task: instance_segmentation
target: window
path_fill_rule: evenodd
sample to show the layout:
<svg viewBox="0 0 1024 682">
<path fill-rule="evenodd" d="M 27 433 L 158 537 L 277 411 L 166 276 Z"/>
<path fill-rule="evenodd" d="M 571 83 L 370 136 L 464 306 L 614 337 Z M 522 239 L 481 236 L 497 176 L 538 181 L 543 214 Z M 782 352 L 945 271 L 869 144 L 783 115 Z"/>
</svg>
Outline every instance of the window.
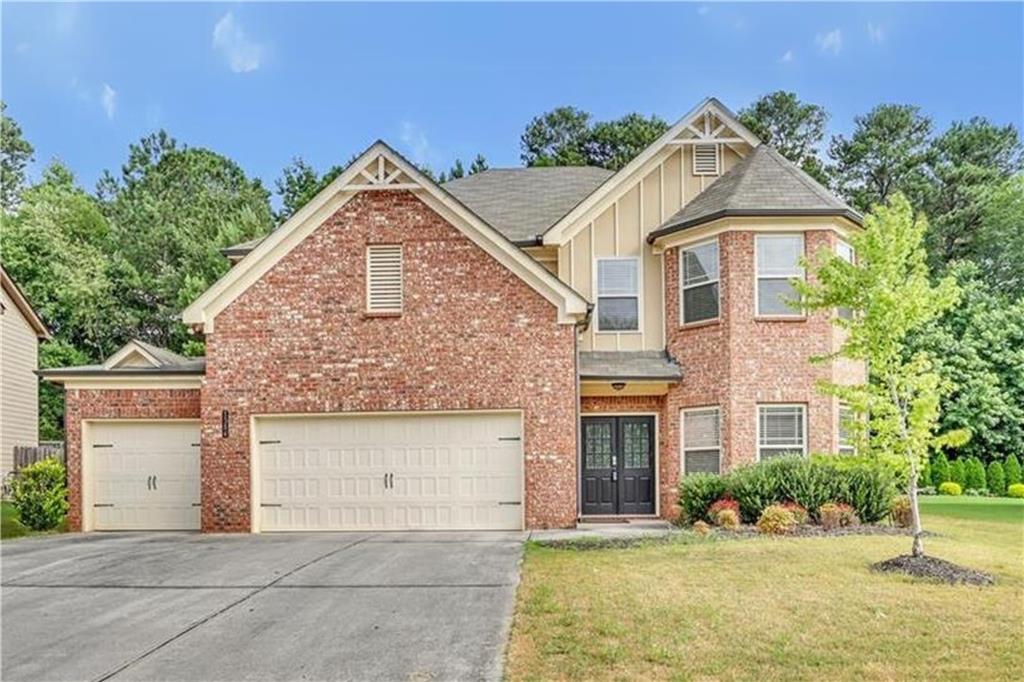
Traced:
<svg viewBox="0 0 1024 682">
<path fill-rule="evenodd" d="M 693 155 L 693 174 L 698 176 L 703 175 L 720 175 L 720 162 L 719 145 L 715 143 L 708 143 L 706 144 L 695 144 Z"/>
<path fill-rule="evenodd" d="M 682 287 L 681 296 L 681 319 L 683 324 L 715 319 L 719 317 L 719 252 L 717 240 L 680 250 L 680 267 Z"/>
<path fill-rule="evenodd" d="M 696 473 L 720 473 L 720 412 L 718 407 L 682 410 L 682 435 L 683 471 L 685 475 Z"/>
<path fill-rule="evenodd" d="M 367 247 L 367 311 L 373 313 L 401 313 L 403 299 L 402 282 L 402 274 L 403 270 L 401 245 L 373 245 Z"/>
<path fill-rule="evenodd" d="M 848 243 L 842 240 L 837 240 L 836 245 L 836 253 L 838 257 L 851 264 L 855 263 L 855 253 L 853 247 Z M 852 310 L 846 308 L 837 308 L 836 312 L 839 317 L 848 320 L 853 318 Z"/>
<path fill-rule="evenodd" d="M 797 299 L 797 293 L 789 280 L 803 278 L 804 274 L 799 262 L 804 252 L 803 235 L 757 235 L 755 239 L 756 245 L 757 288 L 756 295 L 756 314 L 764 316 L 802 316 L 802 313 L 793 309 L 789 303 Z"/>
<path fill-rule="evenodd" d="M 597 331 L 639 331 L 638 258 L 604 258 L 597 260 Z"/>
<path fill-rule="evenodd" d="M 758 405 L 758 456 L 761 461 L 777 457 L 796 454 L 806 454 L 805 421 L 805 407 L 801 405 Z"/>
<path fill-rule="evenodd" d="M 841 404 L 839 408 L 838 437 L 839 454 L 852 455 L 856 453 L 853 435 L 853 423 L 856 418 L 852 409 L 847 405 Z"/>
</svg>

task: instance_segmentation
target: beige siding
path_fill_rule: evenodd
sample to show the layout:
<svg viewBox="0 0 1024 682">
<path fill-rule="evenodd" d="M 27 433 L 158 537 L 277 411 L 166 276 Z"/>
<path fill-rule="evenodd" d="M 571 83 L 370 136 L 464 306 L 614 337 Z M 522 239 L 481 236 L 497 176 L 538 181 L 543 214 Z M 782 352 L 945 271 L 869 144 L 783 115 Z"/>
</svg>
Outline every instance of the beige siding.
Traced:
<svg viewBox="0 0 1024 682">
<path fill-rule="evenodd" d="M 18 445 L 36 445 L 38 441 L 38 380 L 33 371 L 37 369 L 38 341 L 34 331 L 5 291 L 0 289 L 2 294 L 3 312 L 0 316 L 0 388 L 0 462 L 0 473 L 9 471 L 13 464 L 13 446 Z"/>
</svg>

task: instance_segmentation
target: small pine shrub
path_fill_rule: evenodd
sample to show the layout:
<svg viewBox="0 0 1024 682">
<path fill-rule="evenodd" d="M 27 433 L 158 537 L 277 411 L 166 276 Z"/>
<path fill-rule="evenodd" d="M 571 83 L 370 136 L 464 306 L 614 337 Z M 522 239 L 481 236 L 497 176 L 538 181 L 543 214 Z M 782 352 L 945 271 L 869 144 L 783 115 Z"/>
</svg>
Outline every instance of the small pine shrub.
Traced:
<svg viewBox="0 0 1024 682">
<path fill-rule="evenodd" d="M 47 458 L 22 468 L 14 479 L 12 486 L 12 502 L 23 524 L 37 531 L 55 529 L 64 519 L 69 506 L 67 499 L 64 466 L 55 458 Z"/>
<path fill-rule="evenodd" d="M 806 524 L 809 520 L 808 510 L 796 502 L 790 501 L 781 505 L 785 508 L 793 515 L 796 525 L 801 525 Z"/>
<path fill-rule="evenodd" d="M 1016 483 L 1011 485 L 1007 489 L 1007 496 L 1013 498 L 1024 498 L 1024 484 L 1020 483 Z"/>
<path fill-rule="evenodd" d="M 902 496 L 895 499 L 890 507 L 889 515 L 892 525 L 905 528 L 910 527 L 912 523 L 912 513 L 910 501 L 907 496 Z"/>
<path fill-rule="evenodd" d="M 1004 465 L 1004 473 L 1007 486 L 1023 483 L 1022 476 L 1021 466 L 1017 457 L 1013 453 L 1006 458 Z"/>
<path fill-rule="evenodd" d="M 684 477 L 679 484 L 679 504 L 683 519 L 690 524 L 699 521 L 711 522 L 708 513 L 710 505 L 725 495 L 726 489 L 725 477 L 719 475 L 711 474 L 692 474 Z"/>
<path fill-rule="evenodd" d="M 1003 466 L 1000 462 L 994 460 L 989 465 L 987 471 L 987 482 L 989 491 L 996 496 L 1004 496 L 1006 492 L 1006 484 Z"/>
<path fill-rule="evenodd" d="M 940 495 L 959 496 L 962 494 L 962 487 L 954 481 L 947 481 L 939 486 L 938 491 Z"/>
<path fill-rule="evenodd" d="M 820 507 L 818 512 L 819 520 L 823 528 L 827 530 L 858 525 L 860 521 L 855 511 L 850 505 L 843 503 L 826 503 Z"/>
<path fill-rule="evenodd" d="M 761 514 L 756 524 L 758 531 L 764 534 L 775 535 L 779 535 L 787 533 L 796 525 L 796 521 L 791 511 L 781 504 L 772 504 L 765 508 Z"/>
<path fill-rule="evenodd" d="M 950 480 L 950 465 L 948 459 L 944 453 L 940 452 L 931 463 L 930 472 L 930 481 L 924 484 L 936 487 L 945 482 Z"/>
<path fill-rule="evenodd" d="M 963 487 L 967 489 L 982 490 L 987 489 L 985 470 L 983 465 L 977 457 L 972 457 L 967 460 L 965 467 L 965 472 L 966 480 Z"/>
<path fill-rule="evenodd" d="M 953 482 L 959 485 L 962 489 L 966 483 L 966 477 L 965 460 L 958 458 L 951 463 L 950 470 L 949 481 Z"/>
<path fill-rule="evenodd" d="M 724 529 L 733 530 L 737 529 L 740 525 L 740 516 L 738 510 L 727 507 L 722 507 L 713 515 L 713 520 L 716 525 Z"/>
</svg>

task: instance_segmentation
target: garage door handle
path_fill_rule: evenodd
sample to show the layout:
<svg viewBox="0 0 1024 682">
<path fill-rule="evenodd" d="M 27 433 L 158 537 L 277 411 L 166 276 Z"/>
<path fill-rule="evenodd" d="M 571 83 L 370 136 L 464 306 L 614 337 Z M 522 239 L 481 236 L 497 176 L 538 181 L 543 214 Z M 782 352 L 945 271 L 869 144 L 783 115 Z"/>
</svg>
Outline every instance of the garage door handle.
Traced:
<svg viewBox="0 0 1024 682">
<path fill-rule="evenodd" d="M 500 506 L 520 506 L 522 502 L 518 501 L 499 501 L 498 504 Z"/>
<path fill-rule="evenodd" d="M 260 507 L 282 507 L 282 504 L 278 503 L 261 503 Z"/>
<path fill-rule="evenodd" d="M 153 490 L 157 490 L 157 476 L 155 475 L 152 477 L 153 481 Z"/>
<path fill-rule="evenodd" d="M 389 485 L 391 489 L 394 489 L 394 474 L 390 472 L 389 477 Z"/>
<path fill-rule="evenodd" d="M 148 476 L 147 479 L 147 488 L 148 490 L 152 490 L 152 476 Z"/>
</svg>

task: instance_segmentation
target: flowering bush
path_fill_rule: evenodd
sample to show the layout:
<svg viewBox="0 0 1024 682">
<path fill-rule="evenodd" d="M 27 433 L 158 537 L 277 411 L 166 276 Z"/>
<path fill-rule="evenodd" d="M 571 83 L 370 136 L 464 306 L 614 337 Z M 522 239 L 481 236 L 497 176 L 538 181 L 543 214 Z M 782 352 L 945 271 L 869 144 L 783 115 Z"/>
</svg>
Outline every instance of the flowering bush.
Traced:
<svg viewBox="0 0 1024 682">
<path fill-rule="evenodd" d="M 785 508 L 793 515 L 795 523 L 798 525 L 802 525 L 807 523 L 809 519 L 809 514 L 806 508 L 796 502 L 788 501 L 781 505 Z"/>
<path fill-rule="evenodd" d="M 858 525 L 860 524 L 860 520 L 854 510 L 850 505 L 843 503 L 826 503 L 819 508 L 818 514 L 819 520 L 823 528 L 827 530 Z"/>
<path fill-rule="evenodd" d="M 764 534 L 777 535 L 785 534 L 797 524 L 792 512 L 783 505 L 779 504 L 774 504 L 766 507 L 760 516 L 756 524 L 759 531 Z"/>
<path fill-rule="evenodd" d="M 939 495 L 960 496 L 962 493 L 962 487 L 957 483 L 952 481 L 948 481 L 941 484 L 938 489 Z"/>
<path fill-rule="evenodd" d="M 723 528 L 732 530 L 740 527 L 740 516 L 738 510 L 727 507 L 723 507 L 717 511 L 713 517 L 715 524 Z"/>
<path fill-rule="evenodd" d="M 736 500 L 727 497 L 714 501 L 709 507 L 707 513 L 708 517 L 714 522 L 716 517 L 720 511 L 727 509 L 733 511 L 738 515 L 740 511 L 739 504 Z"/>
</svg>

